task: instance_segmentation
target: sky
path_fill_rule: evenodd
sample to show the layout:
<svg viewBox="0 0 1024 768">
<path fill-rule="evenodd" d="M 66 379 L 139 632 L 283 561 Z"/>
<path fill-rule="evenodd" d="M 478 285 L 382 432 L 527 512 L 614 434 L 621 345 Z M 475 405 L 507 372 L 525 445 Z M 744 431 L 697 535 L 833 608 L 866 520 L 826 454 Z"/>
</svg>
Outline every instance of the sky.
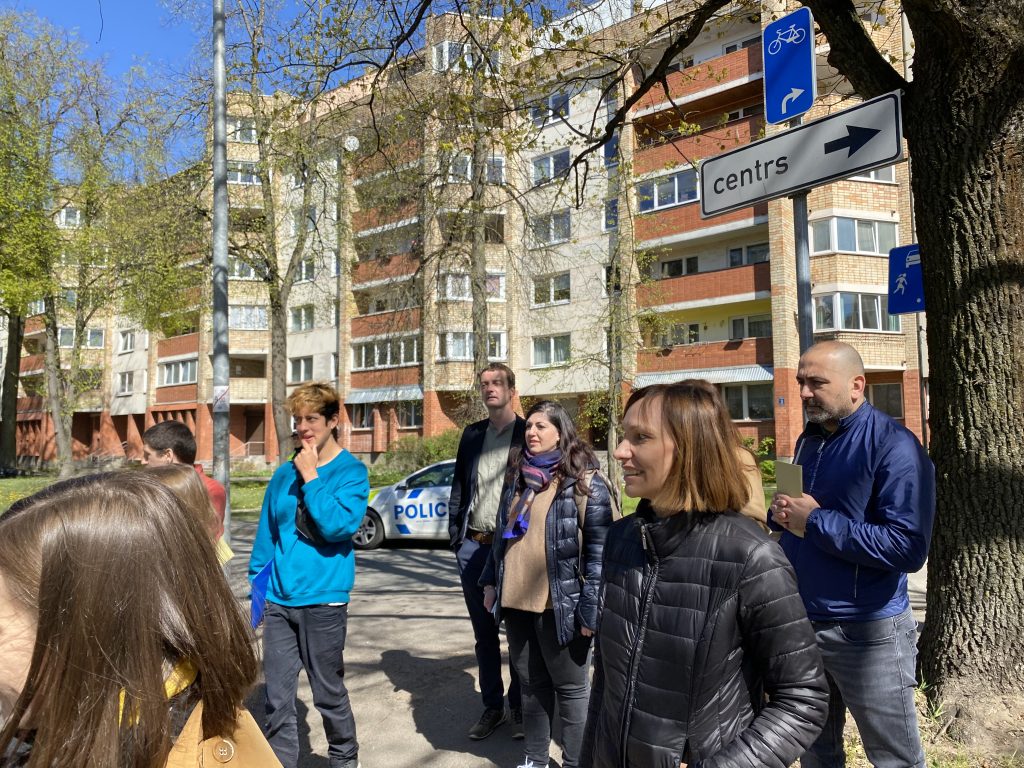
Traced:
<svg viewBox="0 0 1024 768">
<path fill-rule="evenodd" d="M 188 58 L 202 35 L 213 36 L 209 26 L 199 34 L 187 23 L 173 21 L 170 13 L 159 0 L 0 0 L 0 8 L 22 11 L 32 11 L 58 26 L 77 30 L 80 41 L 87 46 L 87 55 L 92 58 L 105 58 L 109 75 L 118 79 L 134 64 L 145 63 L 148 67 L 169 67 L 177 71 L 183 70 Z"/>
</svg>

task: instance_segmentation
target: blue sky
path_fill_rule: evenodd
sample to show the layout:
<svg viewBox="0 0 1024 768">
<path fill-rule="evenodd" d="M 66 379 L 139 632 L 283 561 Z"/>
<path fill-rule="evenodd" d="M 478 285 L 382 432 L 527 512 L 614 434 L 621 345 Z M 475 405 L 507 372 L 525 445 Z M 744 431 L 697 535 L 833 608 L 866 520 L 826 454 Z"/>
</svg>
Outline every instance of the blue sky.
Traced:
<svg viewBox="0 0 1024 768">
<path fill-rule="evenodd" d="M 87 55 L 94 58 L 106 58 L 108 72 L 117 79 L 135 63 L 144 63 L 148 68 L 167 67 L 175 71 L 182 70 L 201 36 L 212 36 L 208 22 L 199 34 L 187 23 L 173 20 L 160 0 L 0 0 L 0 8 L 34 12 L 58 26 L 77 30 L 79 39 L 87 46 Z"/>
</svg>

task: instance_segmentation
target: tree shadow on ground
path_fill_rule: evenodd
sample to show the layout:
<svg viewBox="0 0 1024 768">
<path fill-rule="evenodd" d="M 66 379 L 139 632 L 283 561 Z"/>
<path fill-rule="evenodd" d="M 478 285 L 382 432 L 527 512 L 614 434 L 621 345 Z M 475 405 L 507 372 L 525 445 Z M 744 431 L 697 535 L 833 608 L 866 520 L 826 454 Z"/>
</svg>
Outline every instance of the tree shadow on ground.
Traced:
<svg viewBox="0 0 1024 768">
<path fill-rule="evenodd" d="M 329 760 L 324 756 L 313 753 L 310 736 L 311 730 L 308 722 L 309 712 L 308 706 L 299 698 L 296 703 L 296 708 L 298 727 L 299 757 L 298 768 L 328 768 Z M 258 685 L 254 687 L 245 701 L 245 705 L 259 725 L 264 728 L 265 714 L 265 683 L 261 681 Z"/>
</svg>

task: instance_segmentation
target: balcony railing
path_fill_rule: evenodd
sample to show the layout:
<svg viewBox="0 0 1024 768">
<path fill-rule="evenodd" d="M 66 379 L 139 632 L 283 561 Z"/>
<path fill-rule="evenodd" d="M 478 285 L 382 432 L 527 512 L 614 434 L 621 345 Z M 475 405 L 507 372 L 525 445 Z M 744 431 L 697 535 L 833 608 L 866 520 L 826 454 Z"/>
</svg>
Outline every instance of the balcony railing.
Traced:
<svg viewBox="0 0 1024 768">
<path fill-rule="evenodd" d="M 642 307 L 653 307 L 739 295 L 747 297 L 754 292 L 771 291 L 770 261 L 756 264 L 674 277 L 643 284 L 638 287 L 637 304 Z"/>
<path fill-rule="evenodd" d="M 638 353 L 637 368 L 638 372 L 650 372 L 684 370 L 758 364 L 773 365 L 773 343 L 771 337 L 697 343 L 661 348 L 650 348 L 642 350 Z"/>
</svg>

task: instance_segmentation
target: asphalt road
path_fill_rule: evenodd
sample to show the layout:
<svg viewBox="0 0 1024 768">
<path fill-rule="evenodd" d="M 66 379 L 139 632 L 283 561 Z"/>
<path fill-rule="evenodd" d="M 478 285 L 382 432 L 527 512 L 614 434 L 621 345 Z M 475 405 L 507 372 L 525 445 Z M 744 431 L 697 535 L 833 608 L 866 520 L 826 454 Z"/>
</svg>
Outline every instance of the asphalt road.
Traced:
<svg viewBox="0 0 1024 768">
<path fill-rule="evenodd" d="M 349 632 L 345 656 L 348 684 L 356 719 L 363 768 L 430 766 L 434 768 L 464 768 L 483 766 L 513 768 L 522 762 L 522 742 L 511 739 L 507 724 L 486 740 L 473 742 L 464 735 L 483 710 L 476 684 L 476 667 L 471 626 L 467 616 L 453 557 L 443 544 L 418 543 L 357 554 L 357 578 L 349 613 Z M 326 747 L 320 716 L 313 707 L 306 675 L 300 674 L 300 715 L 306 719 L 304 728 L 300 723 L 301 768 L 327 768 Z M 240 601 L 249 594 L 245 575 L 255 524 L 239 522 L 233 525 L 235 557 L 229 565 L 229 577 Z M 925 571 L 910 576 L 911 601 L 919 621 L 923 621 Z M 248 703 L 258 722 L 262 719 L 262 687 L 257 687 Z M 559 748 L 553 744 L 551 767 L 558 768 Z"/>
<path fill-rule="evenodd" d="M 473 742 L 465 734 L 483 710 L 477 686 L 472 631 L 460 588 L 453 555 L 442 544 L 424 543 L 357 553 L 357 575 L 349 610 L 349 630 L 345 655 L 346 678 L 355 715 L 362 768 L 429 766 L 435 768 L 490 766 L 513 768 L 522 762 L 522 742 L 511 739 L 509 725 L 502 726 L 488 739 Z M 314 708 L 306 676 L 300 674 L 300 713 L 307 725 L 300 725 L 301 768 L 328 768 L 321 718 Z M 248 595 L 245 573 L 255 525 L 238 522 L 232 526 L 235 557 L 229 565 L 229 577 L 240 600 Z M 257 721 L 262 721 L 262 687 L 257 687 L 248 703 Z M 558 766 L 559 748 L 553 747 L 551 766 Z"/>
</svg>

